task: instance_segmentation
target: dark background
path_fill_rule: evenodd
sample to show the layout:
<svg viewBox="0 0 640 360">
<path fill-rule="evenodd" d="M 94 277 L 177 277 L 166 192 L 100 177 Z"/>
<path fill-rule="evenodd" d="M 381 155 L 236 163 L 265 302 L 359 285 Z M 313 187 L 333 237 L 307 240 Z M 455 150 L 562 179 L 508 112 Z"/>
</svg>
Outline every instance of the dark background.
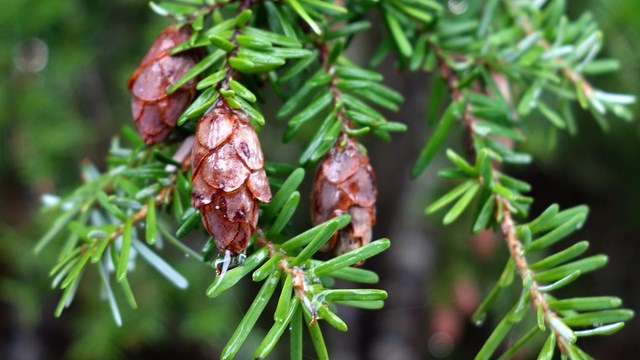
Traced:
<svg viewBox="0 0 640 360">
<path fill-rule="evenodd" d="M 121 298 L 125 326 L 116 328 L 106 302 L 100 300 L 95 274 L 87 271 L 77 299 L 59 320 L 52 316 L 60 293 L 51 290 L 47 273 L 58 255 L 54 246 L 36 258 L 31 249 L 53 219 L 38 212 L 39 198 L 42 193 L 66 194 L 79 184 L 79 164 L 85 157 L 104 169 L 103 161 L 110 138 L 131 121 L 126 81 L 150 43 L 168 21 L 153 15 L 143 1 L 58 1 L 0 0 L 0 245 L 0 358 L 14 359 L 163 358 L 216 358 L 256 291 L 252 286 L 238 286 L 220 299 L 210 300 L 203 293 L 213 276 L 211 269 L 196 263 L 169 247 L 162 254 L 191 281 L 186 291 L 177 290 L 143 264 L 130 279 L 140 307 L 129 311 Z M 368 137 L 366 141 L 379 182 L 378 219 L 374 237 L 390 237 L 394 246 L 365 265 L 381 274 L 380 286 L 391 294 L 385 309 L 376 312 L 340 310 L 350 329 L 346 336 L 325 327 L 333 359 L 374 359 L 471 358 L 505 310 L 504 303 L 481 329 L 466 320 L 486 290 L 495 282 L 507 254 L 502 243 L 491 235 L 469 236 L 469 219 L 462 219 L 446 229 L 439 225 L 442 214 L 424 218 L 422 210 L 440 192 L 452 186 L 433 174 L 446 163 L 441 156 L 417 181 L 409 181 L 409 167 L 431 130 L 424 122 L 430 76 L 395 72 L 390 60 L 383 65 L 386 83 L 405 94 L 406 102 L 401 111 L 389 118 L 407 123 L 411 130 L 386 143 Z M 570 241 L 591 240 L 590 254 L 603 252 L 609 255 L 610 265 L 569 287 L 572 295 L 619 295 L 629 309 L 637 309 L 640 302 L 640 278 L 634 257 L 640 254 L 638 235 L 640 231 L 640 125 L 612 118 L 610 131 L 604 133 L 588 115 L 577 110 L 580 130 L 576 137 L 560 132 L 555 143 L 549 141 L 549 129 L 544 120 L 533 117 L 529 122 L 529 140 L 524 147 L 536 156 L 533 165 L 507 171 L 533 184 L 534 215 L 556 201 L 563 207 L 586 203 L 592 208 L 589 222 Z M 622 0 L 569 2 L 572 18 L 589 8 L 605 32 L 604 52 L 621 60 L 622 68 L 616 75 L 593 78 L 594 84 L 607 90 L 639 94 L 640 2 Z M 640 325 L 635 318 L 618 335 L 581 341 L 583 349 L 600 359 L 630 358 L 636 351 Z M 291 160 L 302 149 L 304 138 L 285 147 L 279 143 L 283 123 L 267 118 L 268 124 L 261 136 L 268 160 Z M 350 53 L 358 63 L 365 65 L 381 32 L 374 22 L 373 31 L 354 40 Z M 248 358 L 266 330 L 262 328 L 250 337 L 239 358 Z M 309 226 L 304 202 L 298 212 L 297 228 Z M 451 134 L 448 146 L 459 148 L 463 134 Z M 203 242 L 195 237 L 190 243 L 196 250 Z M 529 359 L 537 355 L 524 351 L 518 356 Z M 305 349 L 310 359 L 315 354 L 310 344 Z M 286 355 L 286 340 L 277 349 Z M 280 105 L 275 99 L 266 109 Z"/>
</svg>

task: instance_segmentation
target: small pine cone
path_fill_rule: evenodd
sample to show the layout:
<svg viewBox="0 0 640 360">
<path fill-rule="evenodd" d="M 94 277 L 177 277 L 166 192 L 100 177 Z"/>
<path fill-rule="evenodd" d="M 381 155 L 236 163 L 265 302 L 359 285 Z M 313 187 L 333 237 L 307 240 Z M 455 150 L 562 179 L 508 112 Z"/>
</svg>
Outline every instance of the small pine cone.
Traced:
<svg viewBox="0 0 640 360">
<path fill-rule="evenodd" d="M 196 128 L 196 138 L 192 152 L 193 183 L 192 204 L 200 210 L 205 228 L 214 237 L 219 253 L 224 254 L 228 250 L 233 257 L 243 254 L 250 238 L 255 231 L 258 219 L 259 202 L 269 202 L 272 196 L 264 168 L 264 158 L 256 132 L 245 113 L 232 109 L 223 99 L 219 101 L 205 113 L 199 121 Z"/>
<path fill-rule="evenodd" d="M 132 110 L 134 121 L 140 135 L 147 144 L 157 143 L 165 139 L 175 126 L 178 118 L 191 102 L 195 94 L 197 79 L 192 79 L 170 95 L 166 94 L 167 88 L 178 81 L 183 75 L 197 63 L 200 57 L 197 51 L 189 51 L 174 55 L 169 55 L 170 50 L 177 45 L 187 40 L 191 35 L 191 26 L 184 26 L 177 30 L 173 26 L 169 26 L 157 37 L 128 82 L 128 86 L 132 94 Z"/>
<path fill-rule="evenodd" d="M 348 212 L 352 217 L 351 224 L 334 235 L 323 250 L 333 250 L 338 255 L 354 250 L 370 243 L 372 235 L 371 228 L 375 221 L 375 203 L 377 191 L 375 183 L 375 176 L 367 155 L 362 153 L 357 143 L 353 138 L 349 137 L 345 147 L 337 145 L 327 154 L 318 169 L 311 197 L 312 207 L 311 211 L 312 221 L 316 225 Z"/>
</svg>

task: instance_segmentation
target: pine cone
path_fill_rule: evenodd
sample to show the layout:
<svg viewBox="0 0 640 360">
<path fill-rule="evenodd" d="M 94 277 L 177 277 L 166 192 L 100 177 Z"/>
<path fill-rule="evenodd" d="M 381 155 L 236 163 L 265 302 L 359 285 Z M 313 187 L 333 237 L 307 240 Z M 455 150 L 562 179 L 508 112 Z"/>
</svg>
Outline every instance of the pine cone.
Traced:
<svg viewBox="0 0 640 360">
<path fill-rule="evenodd" d="M 312 209 L 311 208 L 312 222 L 316 225 L 343 214 L 348 213 L 352 216 L 351 224 L 334 235 L 323 250 L 328 251 L 333 249 L 337 256 L 371 243 L 371 227 L 375 222 L 375 203 L 377 191 L 375 184 L 375 176 L 367 155 L 362 153 L 357 143 L 353 138 L 349 137 L 345 146 L 336 145 L 325 157 L 318 169 L 311 197 Z"/>
<path fill-rule="evenodd" d="M 196 128 L 196 138 L 192 152 L 193 183 L 192 204 L 200 210 L 205 228 L 214 237 L 219 253 L 224 254 L 228 250 L 233 257 L 243 254 L 250 238 L 255 231 L 258 219 L 259 202 L 270 202 L 271 193 L 264 168 L 264 158 L 256 132 L 250 123 L 247 115 L 239 110 L 231 109 L 223 99 L 219 101 L 205 113 L 199 121 Z"/>
<path fill-rule="evenodd" d="M 128 86 L 132 94 L 132 111 L 135 124 L 143 140 L 148 144 L 156 143 L 165 139 L 176 125 L 176 121 L 192 100 L 195 94 L 197 79 L 192 79 L 170 95 L 166 94 L 167 88 L 176 82 L 190 69 L 197 63 L 200 57 L 198 52 L 188 51 L 175 55 L 169 55 L 170 50 L 177 45 L 187 40 L 191 35 L 191 26 L 184 26 L 177 31 L 172 25 L 161 32 L 158 36 L 134 73 L 128 81 Z"/>
</svg>

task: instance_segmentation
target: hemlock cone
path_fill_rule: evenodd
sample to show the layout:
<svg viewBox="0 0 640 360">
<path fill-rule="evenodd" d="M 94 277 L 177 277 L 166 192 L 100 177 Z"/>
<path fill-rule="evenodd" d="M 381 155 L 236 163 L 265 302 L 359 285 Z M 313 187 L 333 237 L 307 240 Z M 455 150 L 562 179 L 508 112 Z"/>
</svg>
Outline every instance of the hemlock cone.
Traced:
<svg viewBox="0 0 640 360">
<path fill-rule="evenodd" d="M 167 88 L 178 81 L 189 70 L 197 63 L 200 57 L 197 51 L 188 51 L 175 55 L 168 55 L 172 48 L 188 39 L 191 35 L 191 27 L 187 26 L 177 29 L 173 24 L 160 33 L 128 82 L 128 86 L 132 94 L 132 110 L 134 121 L 140 135 L 147 144 L 157 143 L 165 139 L 176 125 L 177 120 L 194 98 L 197 79 L 191 79 L 171 94 L 167 94 Z"/>
<path fill-rule="evenodd" d="M 256 132 L 250 123 L 247 115 L 243 111 L 231 109 L 224 100 L 220 100 L 199 119 L 196 131 L 196 137 L 192 153 L 193 183 L 192 204 L 200 210 L 205 228 L 215 239 L 218 250 L 222 255 L 228 250 L 233 257 L 243 254 L 253 233 L 255 232 L 258 219 L 259 202 L 269 202 L 272 196 L 264 168 L 264 158 Z"/>
<path fill-rule="evenodd" d="M 375 183 L 375 176 L 367 155 L 362 152 L 354 138 L 346 137 L 346 145 L 341 146 L 339 141 L 326 156 L 318 168 L 311 197 L 312 205 L 311 215 L 313 224 L 319 224 L 337 216 L 347 213 L 351 215 L 351 224 L 334 234 L 324 250 L 328 251 L 333 250 L 338 255 L 354 250 L 370 243 L 372 235 L 371 227 L 375 222 L 375 203 L 377 191 Z"/>
</svg>

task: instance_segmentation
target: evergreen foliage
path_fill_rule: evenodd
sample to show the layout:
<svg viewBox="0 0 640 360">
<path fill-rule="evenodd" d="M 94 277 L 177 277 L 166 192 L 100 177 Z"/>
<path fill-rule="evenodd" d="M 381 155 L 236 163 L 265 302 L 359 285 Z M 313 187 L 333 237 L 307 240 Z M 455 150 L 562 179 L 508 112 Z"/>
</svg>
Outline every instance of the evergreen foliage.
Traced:
<svg viewBox="0 0 640 360">
<path fill-rule="evenodd" d="M 334 289 L 336 278 L 368 285 L 379 281 L 376 272 L 350 266 L 383 252 L 391 243 L 384 238 L 329 260 L 317 260 L 314 256 L 335 233 L 349 224 L 350 215 L 342 215 L 294 236 L 286 229 L 302 196 L 298 189 L 309 166 L 316 163 L 341 141 L 341 133 L 357 138 L 370 132 L 388 142 L 396 131 L 406 131 L 404 123 L 387 120 L 380 109 L 396 111 L 402 104 L 404 96 L 386 86 L 376 67 L 390 55 L 402 71 L 433 73 L 427 120 L 435 129 L 415 161 L 412 176 L 419 177 L 437 155 L 453 125 L 464 127 L 469 145 L 464 155 L 447 148 L 445 152 L 452 165 L 437 174 L 457 185 L 427 206 L 427 215 L 444 209 L 443 224 L 448 226 L 466 212 L 473 212 L 472 233 L 490 229 L 502 234 L 510 255 L 501 275 L 471 319 L 480 326 L 502 292 L 513 291 L 521 294 L 477 354 L 477 359 L 508 358 L 541 333 L 547 340 L 540 346 L 539 359 L 551 359 L 558 351 L 563 358 L 590 359 L 576 342 L 579 337 L 617 333 L 633 315 L 616 296 L 559 297 L 555 291 L 608 263 L 604 254 L 582 256 L 589 249 L 586 241 L 567 244 L 564 249 L 549 251 L 550 247 L 565 239 L 585 223 L 588 212 L 586 205 L 562 210 L 554 204 L 537 216 L 530 216 L 530 184 L 507 174 L 508 166 L 529 164 L 533 157 L 519 148 L 537 111 L 552 125 L 552 131 L 578 132 L 578 123 L 571 108 L 574 103 L 589 111 L 604 130 L 610 114 L 629 121 L 633 96 L 609 93 L 593 87 L 585 76 L 618 70 L 616 60 L 597 58 L 604 37 L 588 13 L 573 21 L 566 16 L 564 0 L 537 1 L 495 0 L 466 2 L 421 0 L 316 1 L 312 0 L 256 1 L 151 1 L 152 10 L 194 30 L 191 39 L 170 50 L 174 54 L 197 48 L 207 54 L 166 92 L 171 93 L 196 77 L 198 95 L 177 121 L 176 133 L 166 142 L 147 146 L 130 127 L 112 141 L 107 160 L 108 170 L 101 173 L 90 163 L 83 164 L 83 184 L 65 198 L 47 197 L 46 207 L 58 216 L 34 250 L 38 253 L 53 241 L 63 241 L 59 261 L 50 272 L 53 287 L 63 291 L 55 316 L 71 305 L 84 272 L 96 270 L 116 324 L 123 322 L 114 291 L 121 291 L 131 308 L 141 307 L 129 282 L 139 261 L 145 261 L 178 288 L 186 288 L 190 282 L 161 257 L 163 243 L 174 246 L 196 261 L 208 265 L 214 280 L 205 293 L 214 299 L 251 274 L 252 281 L 263 284 L 222 351 L 221 358 L 234 358 L 271 300 L 275 305 L 273 325 L 255 351 L 254 358 L 266 358 L 289 328 L 291 358 L 302 359 L 302 327 L 307 328 L 318 358 L 329 357 L 317 319 L 345 332 L 348 326 L 337 314 L 335 304 L 371 309 L 382 308 L 388 293 L 377 289 Z M 188 160 L 196 122 L 219 99 L 247 114 L 257 131 L 274 118 L 258 108 L 268 91 L 283 100 L 274 117 L 288 121 L 282 140 L 289 143 L 304 127 L 316 129 L 296 164 L 265 163 L 274 197 L 270 204 L 261 204 L 259 225 L 245 258 L 239 265 L 228 270 L 211 237 L 198 252 L 180 240 L 190 232 L 203 236 L 199 211 L 191 206 L 191 168 Z M 387 33 L 367 67 L 356 65 L 344 52 L 356 35 L 370 29 L 369 13 L 379 14 Z M 520 335 L 505 351 L 500 349 L 509 333 Z"/>
</svg>

